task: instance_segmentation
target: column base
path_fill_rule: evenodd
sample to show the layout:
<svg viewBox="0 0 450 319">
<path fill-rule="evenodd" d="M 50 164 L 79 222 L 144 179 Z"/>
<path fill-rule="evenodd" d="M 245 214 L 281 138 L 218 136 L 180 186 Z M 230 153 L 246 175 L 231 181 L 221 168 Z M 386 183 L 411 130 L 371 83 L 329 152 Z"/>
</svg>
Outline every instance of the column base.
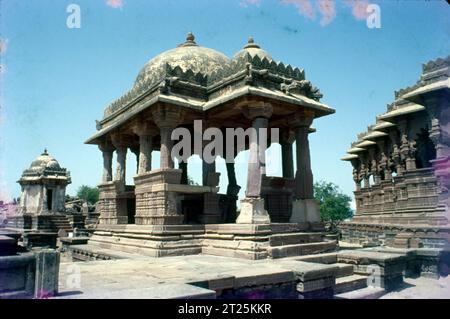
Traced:
<svg viewBox="0 0 450 319">
<path fill-rule="evenodd" d="M 292 204 L 292 214 L 290 220 L 291 223 L 299 223 L 310 222 L 312 223 L 321 221 L 320 210 L 317 201 L 314 199 L 295 199 Z"/>
<path fill-rule="evenodd" d="M 270 218 L 267 212 L 264 207 L 264 198 L 246 198 L 241 201 L 241 208 L 240 213 L 237 219 L 236 218 L 236 223 L 241 224 L 263 224 L 270 223 Z"/>
</svg>

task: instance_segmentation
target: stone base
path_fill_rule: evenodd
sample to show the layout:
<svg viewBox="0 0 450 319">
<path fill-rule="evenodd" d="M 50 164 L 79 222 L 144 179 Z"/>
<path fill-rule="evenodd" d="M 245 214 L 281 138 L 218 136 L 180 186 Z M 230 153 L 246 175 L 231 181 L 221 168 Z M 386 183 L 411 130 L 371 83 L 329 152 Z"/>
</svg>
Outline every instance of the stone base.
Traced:
<svg viewBox="0 0 450 319">
<path fill-rule="evenodd" d="M 221 256 L 256 260 L 260 259 L 275 258 L 295 256 L 317 252 L 335 251 L 336 247 L 336 242 L 322 242 L 323 238 L 322 234 L 311 231 L 309 224 L 221 224 L 199 225 L 99 225 L 86 246 L 87 250 L 94 251 L 96 246 L 98 252 L 105 249 L 120 252 L 156 257 L 201 254 Z M 78 254 L 82 255 L 82 245 L 77 246 Z M 108 256 L 102 255 L 100 259 L 104 259 Z"/>
<path fill-rule="evenodd" d="M 321 221 L 319 207 L 315 199 L 295 199 L 292 204 L 292 214 L 290 220 L 291 223 L 298 223 L 307 222 L 316 223 Z"/>
<path fill-rule="evenodd" d="M 354 251 L 343 251 L 337 255 L 338 262 L 352 264 L 354 267 L 354 274 L 368 275 L 368 285 L 374 287 L 380 287 L 389 290 L 393 290 L 399 287 L 403 282 L 403 275 L 407 266 L 407 256 L 403 254 L 389 253 L 360 250 L 356 250 Z"/>
<path fill-rule="evenodd" d="M 126 206 L 124 205 L 124 201 L 119 200 L 119 195 L 125 191 L 124 185 L 117 181 L 110 181 L 98 185 L 99 193 L 99 224 L 112 224 L 127 223 L 127 219 Z"/>
<path fill-rule="evenodd" d="M 0 299 L 7 299 L 12 298 L 16 299 L 33 298 L 47 298 L 56 295 L 58 291 L 59 267 L 60 257 L 59 253 L 53 250 L 41 250 L 34 252 L 30 252 L 18 255 L 0 257 Z"/>
<path fill-rule="evenodd" d="M 383 245 L 398 248 L 444 248 L 450 246 L 450 226 L 413 225 L 390 224 L 371 222 L 361 222 L 352 220 L 351 222 L 346 222 L 339 225 L 342 236 L 341 240 L 347 242 L 367 246 L 371 243 L 377 245 Z"/>
<path fill-rule="evenodd" d="M 58 233 L 50 232 L 38 232 L 32 231 L 34 232 L 27 232 L 23 233 L 23 246 L 27 248 L 28 249 L 37 248 L 35 247 L 44 248 L 56 248 Z"/>
<path fill-rule="evenodd" d="M 265 224 L 270 223 L 270 218 L 267 212 L 264 207 L 264 199 L 260 198 L 246 198 L 241 201 L 241 208 L 240 213 L 236 221 L 237 224 Z"/>
</svg>

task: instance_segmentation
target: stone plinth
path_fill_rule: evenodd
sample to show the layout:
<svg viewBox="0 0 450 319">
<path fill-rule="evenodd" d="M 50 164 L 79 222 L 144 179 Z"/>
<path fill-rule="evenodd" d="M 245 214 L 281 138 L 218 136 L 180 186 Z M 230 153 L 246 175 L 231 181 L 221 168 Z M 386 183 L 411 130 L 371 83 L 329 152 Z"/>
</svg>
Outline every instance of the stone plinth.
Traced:
<svg viewBox="0 0 450 319">
<path fill-rule="evenodd" d="M 264 206 L 264 198 L 255 198 L 247 197 L 241 201 L 241 208 L 240 213 L 235 223 L 242 224 L 265 224 L 270 223 L 270 218 Z"/>
<path fill-rule="evenodd" d="M 98 250 L 107 249 L 128 253 L 157 257 L 181 255 L 203 254 L 247 259 L 261 259 L 287 257 L 313 253 L 332 251 L 336 249 L 336 242 L 322 242 L 323 238 L 322 234 L 310 231 L 308 224 L 278 224 L 218 224 L 196 225 L 99 225 L 86 246 L 86 250 L 90 247 L 98 247 Z M 77 254 L 81 255 L 82 245 L 77 247 Z M 103 255 L 101 259 L 107 258 Z M 96 249 L 88 249 L 92 251 Z"/>
<path fill-rule="evenodd" d="M 120 200 L 119 195 L 125 191 L 124 185 L 119 181 L 110 181 L 98 185 L 99 191 L 99 209 L 100 213 L 99 222 L 101 224 L 126 224 L 128 220 L 125 202 Z"/>
<path fill-rule="evenodd" d="M 33 231 L 31 232 L 27 232 L 23 233 L 23 245 L 29 249 L 38 247 L 39 248 L 56 248 L 58 233 L 52 232 L 47 232 Z"/>
<path fill-rule="evenodd" d="M 294 178 L 273 177 L 263 176 L 262 185 L 262 196 L 264 199 L 266 208 L 270 217 L 271 221 L 275 223 L 277 222 L 284 223 L 289 222 L 292 210 L 292 196 L 295 184 Z"/>
<path fill-rule="evenodd" d="M 176 185 L 180 183 L 182 171 L 175 169 L 167 169 L 163 170 L 154 170 L 150 172 L 138 175 L 133 179 L 135 180 L 136 208 L 135 223 L 138 225 L 162 225 L 181 224 L 183 220 L 183 216 L 179 212 L 179 205 L 176 192 L 169 190 L 169 185 Z"/>
<path fill-rule="evenodd" d="M 319 207 L 315 199 L 295 199 L 292 204 L 292 214 L 290 220 L 291 223 L 301 223 L 305 222 L 316 223 L 321 221 Z"/>
<path fill-rule="evenodd" d="M 368 285 L 370 286 L 383 288 L 387 290 L 393 290 L 403 283 L 403 274 L 406 270 L 407 258 L 405 255 L 401 254 L 366 251 L 351 251 L 347 252 L 338 253 L 337 258 L 339 263 L 348 263 L 354 265 L 354 273 L 357 274 L 368 275 Z"/>
<path fill-rule="evenodd" d="M 25 253 L 20 255 L 8 256 L 4 256 L 0 257 L 0 299 L 13 298 L 45 298 L 55 296 L 58 291 L 59 267 L 59 253 L 53 250 L 40 250 L 36 252 Z"/>
</svg>

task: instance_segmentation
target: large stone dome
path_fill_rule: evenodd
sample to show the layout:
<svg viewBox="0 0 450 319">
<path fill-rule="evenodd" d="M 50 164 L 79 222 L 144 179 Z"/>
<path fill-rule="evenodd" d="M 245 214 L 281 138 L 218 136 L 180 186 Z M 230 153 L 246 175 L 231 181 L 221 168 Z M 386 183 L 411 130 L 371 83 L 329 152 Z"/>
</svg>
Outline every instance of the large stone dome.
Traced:
<svg viewBox="0 0 450 319">
<path fill-rule="evenodd" d="M 43 171 L 47 169 L 54 170 L 60 170 L 61 168 L 58 162 L 52 157 L 48 154 L 47 150 L 44 151 L 44 152 L 33 161 L 30 167 L 30 170 L 39 172 Z"/>
<path fill-rule="evenodd" d="M 221 69 L 229 67 L 231 61 L 227 56 L 215 50 L 209 48 L 198 46 L 194 40 L 195 39 L 191 32 L 187 37 L 186 42 L 173 49 L 164 52 L 149 61 L 140 72 L 136 80 L 136 84 L 146 82 L 150 82 L 154 83 L 161 80 L 165 77 L 166 64 L 173 68 L 178 66 L 185 72 L 189 70 L 195 73 L 201 73 L 204 75 L 209 75 Z"/>
</svg>

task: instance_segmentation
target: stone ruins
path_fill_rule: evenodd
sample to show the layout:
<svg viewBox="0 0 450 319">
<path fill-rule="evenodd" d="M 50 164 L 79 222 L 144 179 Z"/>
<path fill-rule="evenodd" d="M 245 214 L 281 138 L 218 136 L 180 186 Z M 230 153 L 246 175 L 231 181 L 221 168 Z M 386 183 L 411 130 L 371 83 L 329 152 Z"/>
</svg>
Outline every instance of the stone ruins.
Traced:
<svg viewBox="0 0 450 319">
<path fill-rule="evenodd" d="M 353 166 L 353 177 L 355 185 L 356 214 L 351 222 L 342 225 L 343 240 L 359 243 L 369 243 L 373 245 L 385 244 L 390 246 L 407 248 L 411 247 L 444 248 L 450 243 L 450 122 L 450 100 L 449 95 L 450 57 L 424 63 L 422 74 L 416 85 L 395 92 L 395 101 L 388 106 L 387 112 L 377 117 L 376 123 L 368 128 L 368 131 L 358 135 L 358 140 L 352 144 L 343 160 L 350 161 Z"/>
<path fill-rule="evenodd" d="M 356 213 L 353 219 L 340 225 L 342 238 L 326 232 L 313 191 L 309 137 L 315 130 L 312 125 L 315 119 L 332 114 L 334 110 L 320 101 L 323 94 L 306 79 L 304 70 L 274 60 L 250 38 L 244 48 L 230 58 L 217 51 L 197 45 L 190 32 L 184 43 L 151 59 L 140 72 L 131 90 L 105 108 L 103 119 L 97 121 L 97 130 L 85 143 L 99 146 L 103 159 L 102 181 L 98 186 L 100 197 L 95 214 L 77 199 L 65 200 L 65 188 L 71 181 L 70 175 L 46 151 L 34 161 L 19 180 L 22 190 L 19 215 L 8 218 L 8 224 L 0 230 L 0 298 L 217 298 L 368 299 L 379 298 L 396 289 L 408 289 L 411 278 L 448 276 L 450 272 L 450 227 L 449 222 L 450 190 L 450 57 L 426 63 L 417 85 L 396 92 L 395 100 L 367 131 L 359 135 L 343 159 L 352 163 L 355 186 Z M 239 136 L 218 134 L 233 159 L 243 150 L 249 150 L 248 170 L 245 197 L 238 206 L 238 194 L 241 186 L 237 183 L 234 160 L 226 162 L 228 184 L 225 194 L 219 193 L 219 174 L 214 163 L 201 157 L 210 146 L 206 141 L 196 142 L 210 127 L 222 132 L 228 128 L 255 129 L 241 150 L 228 149 Z M 172 133 L 179 129 L 189 132 L 195 155 L 202 158 L 202 185 L 189 184 L 187 159 L 191 154 L 174 159 L 172 152 L 176 146 Z M 282 177 L 267 176 L 264 150 L 277 138 L 281 147 Z M 136 155 L 137 167 L 133 169 L 134 185 L 126 184 L 126 160 L 128 150 Z M 160 151 L 160 166 L 152 168 L 152 156 L 155 151 Z M 269 129 L 267 137 L 260 129 Z M 201 130 L 194 124 L 201 120 Z M 67 224 L 71 236 L 64 232 Z M 76 214 L 81 205 L 84 212 Z"/>
</svg>

